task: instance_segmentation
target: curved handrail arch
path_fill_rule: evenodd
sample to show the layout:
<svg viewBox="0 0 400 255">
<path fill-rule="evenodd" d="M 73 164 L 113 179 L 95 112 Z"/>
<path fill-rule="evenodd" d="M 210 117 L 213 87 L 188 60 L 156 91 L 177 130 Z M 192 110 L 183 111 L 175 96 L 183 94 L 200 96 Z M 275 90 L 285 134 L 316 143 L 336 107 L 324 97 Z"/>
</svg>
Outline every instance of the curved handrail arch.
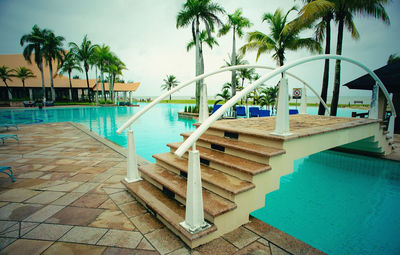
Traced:
<svg viewBox="0 0 400 255">
<path fill-rule="evenodd" d="M 120 134 L 127 128 L 135 121 L 155 105 L 170 95 L 183 88 L 197 81 L 216 74 L 224 72 L 236 70 L 246 68 L 255 68 L 272 70 L 276 69 L 271 67 L 259 65 L 235 65 L 237 66 L 232 66 L 219 69 L 216 71 L 204 74 L 197 76 L 191 80 L 176 87 L 168 91 L 161 95 L 133 116 L 120 127 L 116 132 Z M 285 73 L 288 75 L 298 80 L 302 83 L 314 93 L 318 97 L 320 101 L 324 106 L 329 114 L 329 108 L 326 103 L 318 94 L 314 89 L 303 80 L 296 76 L 290 73 Z"/>
<path fill-rule="evenodd" d="M 175 152 L 174 154 L 180 157 L 190 148 L 205 131 L 231 107 L 239 100 L 262 83 L 283 72 L 291 68 L 301 64 L 317 60 L 326 59 L 333 59 L 342 60 L 356 65 L 367 71 L 378 84 L 378 85 L 384 94 L 390 105 L 392 112 L 392 117 L 396 118 L 396 113 L 395 108 L 388 92 L 382 82 L 377 75 L 364 65 L 352 59 L 346 57 L 335 55 L 325 54 L 327 55 L 322 55 L 306 57 L 292 62 L 284 65 L 275 69 L 269 73 L 261 77 L 256 81 L 254 83 L 250 84 L 238 93 L 223 105 L 213 114 L 209 117 L 186 139 Z"/>
</svg>

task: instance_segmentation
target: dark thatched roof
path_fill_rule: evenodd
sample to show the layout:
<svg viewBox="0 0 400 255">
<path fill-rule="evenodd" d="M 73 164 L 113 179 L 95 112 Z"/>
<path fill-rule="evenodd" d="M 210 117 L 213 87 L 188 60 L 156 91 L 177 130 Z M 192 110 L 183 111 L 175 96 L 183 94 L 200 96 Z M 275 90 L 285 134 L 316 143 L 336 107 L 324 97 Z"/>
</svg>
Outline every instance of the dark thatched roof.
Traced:
<svg viewBox="0 0 400 255">
<path fill-rule="evenodd" d="M 394 93 L 400 91 L 400 61 L 396 61 L 386 65 L 374 71 L 377 76 L 378 76 L 385 86 L 389 93 Z M 368 74 L 360 77 L 354 80 L 343 85 L 348 87 L 349 89 L 372 90 L 373 86 L 375 83 L 374 79 Z"/>
</svg>

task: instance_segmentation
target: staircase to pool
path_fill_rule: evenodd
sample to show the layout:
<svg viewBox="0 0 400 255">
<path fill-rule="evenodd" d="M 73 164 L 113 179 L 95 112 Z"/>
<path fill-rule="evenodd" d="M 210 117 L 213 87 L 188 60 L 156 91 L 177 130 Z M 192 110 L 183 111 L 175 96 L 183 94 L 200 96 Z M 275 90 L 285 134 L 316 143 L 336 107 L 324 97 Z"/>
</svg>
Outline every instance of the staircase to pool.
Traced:
<svg viewBox="0 0 400 255">
<path fill-rule="evenodd" d="M 152 155 L 157 163 L 140 166 L 139 170 L 142 180 L 130 183 L 123 181 L 130 193 L 172 231 L 184 241 L 191 248 L 199 246 L 235 229 L 248 222 L 250 213 L 264 206 L 266 194 L 279 188 L 280 177 L 293 172 L 293 160 L 310 155 L 317 152 L 344 145 L 347 149 L 365 150 L 369 153 L 386 154 L 390 152 L 391 146 L 378 120 L 338 118 L 319 116 L 298 115 L 290 117 L 291 130 L 295 130 L 293 135 L 283 137 L 272 135 L 266 129 L 273 126 L 274 117 L 230 120 L 223 120 L 215 122 L 196 142 L 197 149 L 200 153 L 202 189 L 204 212 L 204 216 L 210 227 L 193 234 L 189 232 L 179 224 L 185 220 L 185 206 L 186 200 L 188 165 L 188 151 L 180 158 L 173 153 L 183 142 L 168 143 L 171 152 Z M 185 141 L 192 133 L 181 133 Z M 314 125 L 317 121 L 322 125 Z"/>
</svg>

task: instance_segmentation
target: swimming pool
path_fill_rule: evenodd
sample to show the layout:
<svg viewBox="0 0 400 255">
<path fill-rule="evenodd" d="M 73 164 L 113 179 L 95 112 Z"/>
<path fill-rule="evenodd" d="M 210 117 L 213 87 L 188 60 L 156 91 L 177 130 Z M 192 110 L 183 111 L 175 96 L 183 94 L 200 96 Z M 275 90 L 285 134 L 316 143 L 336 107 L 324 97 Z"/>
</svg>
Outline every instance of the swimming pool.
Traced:
<svg viewBox="0 0 400 255">
<path fill-rule="evenodd" d="M 295 161 L 294 173 L 281 178 L 281 189 L 266 195 L 266 207 L 251 213 L 256 217 L 325 252 L 332 254 L 395 254 L 400 248 L 396 239 L 400 234 L 400 224 L 398 214 L 400 204 L 399 163 L 328 151 L 320 153 Z M 126 147 L 126 133 L 118 136 L 115 132 L 125 121 L 144 106 L 142 103 L 141 107 L 90 107 L 68 108 L 47 108 L 43 110 L 31 109 L 0 110 L 0 123 L 9 122 L 20 124 L 71 121 L 82 124 L 103 136 L 121 145 Z M 159 104 L 140 118 L 134 125 L 136 150 L 139 155 L 153 162 L 152 154 L 169 151 L 167 143 L 181 141 L 180 133 L 193 130 L 193 120 L 179 119 L 176 113 L 183 110 L 185 105 Z M 338 115 L 350 117 L 352 109 L 338 109 Z M 308 107 L 308 113 L 317 113 L 317 107 Z"/>
</svg>

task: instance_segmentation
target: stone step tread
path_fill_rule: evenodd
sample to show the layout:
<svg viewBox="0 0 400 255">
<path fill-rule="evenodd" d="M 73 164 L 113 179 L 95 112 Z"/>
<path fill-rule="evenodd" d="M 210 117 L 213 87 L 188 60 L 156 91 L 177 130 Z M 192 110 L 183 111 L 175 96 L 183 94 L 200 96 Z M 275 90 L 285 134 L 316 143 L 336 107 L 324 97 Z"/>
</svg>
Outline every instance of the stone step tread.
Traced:
<svg viewBox="0 0 400 255">
<path fill-rule="evenodd" d="M 252 175 L 256 175 L 260 173 L 265 172 L 272 168 L 267 164 L 263 164 L 238 157 L 226 154 L 218 151 L 205 148 L 198 146 L 197 149 L 200 153 L 200 157 L 204 159 L 218 163 L 239 171 Z M 179 142 L 175 143 L 170 143 L 166 145 L 172 148 L 177 149 L 183 142 Z"/>
<path fill-rule="evenodd" d="M 162 185 L 174 193 L 185 199 L 186 199 L 186 192 L 187 186 L 186 179 L 173 173 L 158 165 L 154 164 L 147 164 L 138 168 L 143 173 Z M 213 217 L 218 216 L 235 209 L 237 207 L 236 204 L 209 191 L 203 189 L 203 203 L 204 211 Z"/>
<path fill-rule="evenodd" d="M 280 155 L 285 153 L 285 150 L 260 145 L 236 140 L 212 135 L 203 134 L 199 139 L 200 140 L 210 143 L 216 144 L 235 149 L 252 153 L 257 155 L 270 157 L 273 156 Z M 186 132 L 181 134 L 183 137 L 187 137 L 191 135 L 193 132 Z"/>
<path fill-rule="evenodd" d="M 195 240 L 200 238 L 208 234 L 217 230 L 216 225 L 212 224 L 210 228 L 206 229 L 194 234 L 189 233 L 178 224 L 185 220 L 185 207 L 173 199 L 170 198 L 163 194 L 161 191 L 151 184 L 144 180 L 136 182 L 129 183 L 124 180 L 122 182 L 127 188 L 129 192 L 133 194 L 133 196 L 138 197 L 151 209 L 151 211 L 158 214 L 176 230 L 188 239 L 191 240 Z"/>
<path fill-rule="evenodd" d="M 206 166 L 201 165 L 201 172 L 202 180 L 235 195 L 246 191 L 256 187 L 252 182 L 244 181 L 238 178 L 224 173 Z M 177 169 L 186 173 L 188 172 L 188 159 L 180 158 L 172 153 L 168 152 L 153 155 L 154 158 L 163 162 Z"/>
</svg>

